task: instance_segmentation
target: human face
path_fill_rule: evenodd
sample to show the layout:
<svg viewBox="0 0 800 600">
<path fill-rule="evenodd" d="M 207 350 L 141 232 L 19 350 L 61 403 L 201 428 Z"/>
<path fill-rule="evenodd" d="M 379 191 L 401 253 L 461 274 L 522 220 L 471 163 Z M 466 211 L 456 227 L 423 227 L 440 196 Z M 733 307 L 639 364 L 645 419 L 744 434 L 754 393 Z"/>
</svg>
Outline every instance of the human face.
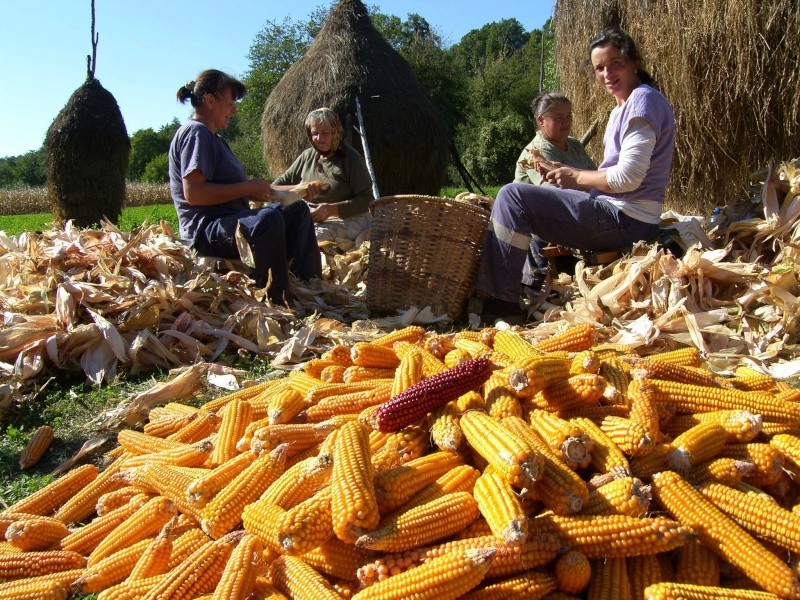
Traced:
<svg viewBox="0 0 800 600">
<path fill-rule="evenodd" d="M 209 119 L 216 131 L 225 129 L 229 126 L 230 120 L 237 112 L 237 105 L 233 91 L 230 87 L 216 94 L 205 96 L 208 100 L 208 106 L 210 114 Z"/>
<path fill-rule="evenodd" d="M 638 64 L 626 56 L 613 44 L 607 44 L 593 49 L 591 53 L 591 61 L 597 82 L 605 87 L 608 92 L 616 99 L 618 104 L 624 103 L 633 91 L 640 83 L 637 73 Z"/>
<path fill-rule="evenodd" d="M 572 115 L 571 104 L 567 102 L 557 102 L 552 104 L 546 113 L 537 117 L 537 125 L 540 132 L 545 139 L 558 147 L 564 149 L 566 145 L 566 141 L 570 133 L 572 124 Z"/>
<path fill-rule="evenodd" d="M 327 124 L 321 123 L 311 125 L 310 130 L 311 141 L 315 149 L 322 154 L 326 154 L 331 150 L 332 142 L 332 130 Z"/>
</svg>

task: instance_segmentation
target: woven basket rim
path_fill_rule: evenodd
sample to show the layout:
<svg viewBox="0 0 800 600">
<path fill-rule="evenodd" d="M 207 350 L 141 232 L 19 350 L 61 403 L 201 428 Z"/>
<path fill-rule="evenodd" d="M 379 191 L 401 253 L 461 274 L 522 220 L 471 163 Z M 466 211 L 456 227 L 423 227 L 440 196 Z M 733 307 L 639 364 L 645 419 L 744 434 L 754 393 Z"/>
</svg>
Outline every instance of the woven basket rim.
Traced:
<svg viewBox="0 0 800 600">
<path fill-rule="evenodd" d="M 424 203 L 433 200 L 443 202 L 455 203 L 460 209 L 471 210 L 482 214 L 489 215 L 489 211 L 477 205 L 467 202 L 456 200 L 454 198 L 414 194 L 400 194 L 402 195 L 384 196 L 371 202 L 370 206 L 370 210 L 377 206 L 380 206 L 394 202 Z"/>
</svg>

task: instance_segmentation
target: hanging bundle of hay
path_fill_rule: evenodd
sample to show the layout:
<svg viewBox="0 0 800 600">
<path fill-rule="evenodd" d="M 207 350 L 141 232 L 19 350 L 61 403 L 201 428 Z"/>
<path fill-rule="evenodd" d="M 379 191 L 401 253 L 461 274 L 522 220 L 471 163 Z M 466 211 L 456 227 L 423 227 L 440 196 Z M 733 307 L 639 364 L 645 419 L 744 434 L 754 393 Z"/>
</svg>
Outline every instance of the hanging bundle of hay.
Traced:
<svg viewBox="0 0 800 600">
<path fill-rule="evenodd" d="M 356 122 L 355 98 L 357 94 L 361 104 L 368 144 L 381 196 L 411 193 L 437 195 L 444 181 L 449 157 L 448 142 L 450 137 L 445 122 L 425 91 L 415 78 L 407 62 L 382 37 L 372 24 L 361 0 L 340 0 L 332 9 L 325 23 L 306 54 L 288 70 L 267 98 L 262 116 L 262 139 L 265 157 L 273 177 L 282 173 L 308 144 L 303 121 L 310 111 L 327 105 L 338 112 L 348 136 Z M 353 135 L 351 145 L 361 150 L 359 135 Z"/>
<path fill-rule="evenodd" d="M 678 0 L 646 2 L 627 0 L 557 0 L 555 14 L 557 71 L 565 93 L 572 99 L 575 116 L 575 131 L 582 131 L 598 116 L 604 125 L 614 102 L 607 93 L 579 72 L 588 55 L 588 43 L 604 26 L 619 25 L 632 35 L 644 58 L 646 69 L 654 76 L 659 87 L 672 104 L 676 115 L 676 154 L 667 201 L 674 208 L 703 213 L 747 192 L 748 172 L 771 161 L 776 163 L 797 154 L 797 140 L 800 135 L 800 71 L 797 60 L 800 50 L 800 13 L 792 0 L 728 0 L 701 3 Z M 598 159 L 602 153 L 600 135 L 589 148 Z"/>
<path fill-rule="evenodd" d="M 73 94 L 48 129 L 45 140 L 46 164 L 48 193 L 56 226 L 61 226 L 70 219 L 80 226 L 87 227 L 98 224 L 105 218 L 113 223 L 117 222 L 125 200 L 125 176 L 127 171 L 130 143 L 122 115 L 114 96 L 104 88 L 94 76 L 97 39 L 94 30 L 94 2 L 92 2 L 92 37 L 93 55 L 87 58 L 87 79 Z"/>
</svg>

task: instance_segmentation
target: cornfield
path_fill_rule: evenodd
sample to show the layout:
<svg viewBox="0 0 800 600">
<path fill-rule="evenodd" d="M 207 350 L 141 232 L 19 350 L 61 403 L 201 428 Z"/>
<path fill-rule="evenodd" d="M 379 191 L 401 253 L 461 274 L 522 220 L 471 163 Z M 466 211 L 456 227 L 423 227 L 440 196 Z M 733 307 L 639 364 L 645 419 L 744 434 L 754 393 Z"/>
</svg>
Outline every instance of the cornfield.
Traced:
<svg viewBox="0 0 800 600">
<path fill-rule="evenodd" d="M 46 187 L 31 187 L 7 189 L 0 189 L 0 215 L 11 215 L 45 213 L 50 212 L 51 208 L 49 204 Z M 159 204 L 170 204 L 171 200 L 167 184 L 158 184 L 134 182 L 127 182 L 127 201 L 126 206 L 147 206 Z"/>
</svg>

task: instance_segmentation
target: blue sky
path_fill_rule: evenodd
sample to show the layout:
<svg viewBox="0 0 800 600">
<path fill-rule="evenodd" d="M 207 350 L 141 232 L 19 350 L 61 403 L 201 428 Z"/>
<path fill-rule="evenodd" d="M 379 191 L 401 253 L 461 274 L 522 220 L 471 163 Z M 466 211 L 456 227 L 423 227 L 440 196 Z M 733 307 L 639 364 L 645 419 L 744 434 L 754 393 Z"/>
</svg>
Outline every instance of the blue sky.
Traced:
<svg viewBox="0 0 800 600">
<path fill-rule="evenodd" d="M 280 22 L 286 17 L 303 22 L 317 6 L 332 7 L 332 0 L 226 0 L 140 0 L 132 3 L 121 0 L 95 0 L 96 30 L 99 35 L 96 77 L 118 102 L 129 134 L 147 127 L 156 129 L 174 119 L 185 120 L 190 110 L 176 101 L 175 91 L 205 68 L 218 68 L 240 77 L 248 70 L 247 54 L 256 34 L 263 29 L 268 20 Z M 47 128 L 86 75 L 86 56 L 91 53 L 90 0 L 0 0 L 0 55 L 5 73 L 0 98 L 0 157 L 18 155 L 41 147 Z M 390 0 L 366 0 L 366 5 L 405 19 L 409 13 L 420 13 L 440 34 L 447 45 L 458 42 L 464 34 L 487 23 L 515 17 L 527 30 L 540 28 L 551 15 L 555 0 Z"/>
</svg>

